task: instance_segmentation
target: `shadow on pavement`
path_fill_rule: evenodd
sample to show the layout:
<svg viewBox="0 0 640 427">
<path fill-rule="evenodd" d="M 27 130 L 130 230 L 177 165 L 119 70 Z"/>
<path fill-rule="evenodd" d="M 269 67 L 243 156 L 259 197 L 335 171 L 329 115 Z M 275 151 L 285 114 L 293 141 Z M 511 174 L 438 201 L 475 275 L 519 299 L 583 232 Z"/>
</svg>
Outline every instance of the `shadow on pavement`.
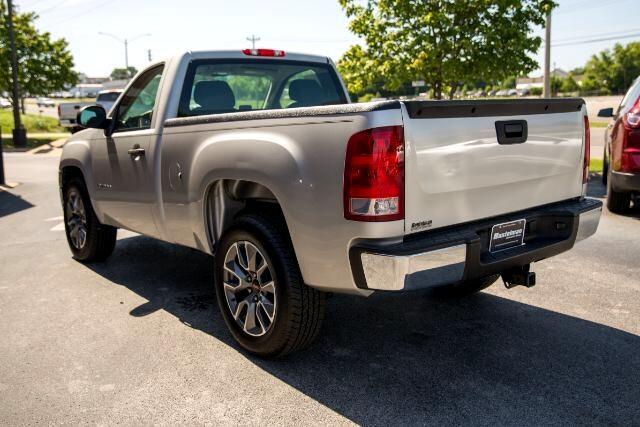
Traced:
<svg viewBox="0 0 640 427">
<path fill-rule="evenodd" d="M 601 198 L 605 198 L 607 191 L 605 186 L 602 181 L 602 173 L 590 173 L 588 186 L 587 191 L 587 196 L 590 197 Z"/>
<path fill-rule="evenodd" d="M 0 217 L 4 217 L 30 208 L 34 206 L 34 205 L 23 199 L 18 195 L 16 195 L 6 190 L 0 189 Z"/>
<path fill-rule="evenodd" d="M 230 337 L 218 312 L 212 285 L 212 258 L 185 248 L 174 246 L 143 237 L 119 240 L 115 253 L 107 263 L 89 266 L 97 273 L 145 298 L 149 302 L 131 311 L 131 315 L 142 316 L 161 309 L 172 314 L 186 325 L 201 330 L 236 349 L 259 367 L 329 408 L 359 424 L 416 424 L 420 423 L 475 424 L 624 424 L 638 420 L 640 388 L 640 337 L 610 327 L 483 293 L 464 300 L 438 300 L 424 292 L 401 294 L 376 294 L 369 298 L 337 296 L 329 300 L 327 318 L 319 338 L 311 349 L 277 360 L 262 360 L 243 353 Z"/>
</svg>

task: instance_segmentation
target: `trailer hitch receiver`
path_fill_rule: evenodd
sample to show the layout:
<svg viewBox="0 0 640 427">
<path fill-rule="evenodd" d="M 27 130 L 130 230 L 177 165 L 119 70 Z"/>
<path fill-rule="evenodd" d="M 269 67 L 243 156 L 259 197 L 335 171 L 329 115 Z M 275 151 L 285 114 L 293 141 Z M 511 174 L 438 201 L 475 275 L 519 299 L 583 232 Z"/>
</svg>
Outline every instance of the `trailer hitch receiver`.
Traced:
<svg viewBox="0 0 640 427">
<path fill-rule="evenodd" d="M 536 277 L 535 272 L 530 272 L 530 264 L 519 267 L 512 268 L 501 273 L 504 285 L 508 290 L 516 286 L 521 285 L 529 288 L 534 286 L 536 282 Z"/>
</svg>

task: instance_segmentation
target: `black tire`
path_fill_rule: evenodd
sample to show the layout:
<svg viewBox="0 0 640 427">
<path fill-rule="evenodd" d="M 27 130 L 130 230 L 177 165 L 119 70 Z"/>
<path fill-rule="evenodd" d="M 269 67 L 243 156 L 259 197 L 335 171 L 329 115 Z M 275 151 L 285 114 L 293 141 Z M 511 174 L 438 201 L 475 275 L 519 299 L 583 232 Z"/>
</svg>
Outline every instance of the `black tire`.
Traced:
<svg viewBox="0 0 640 427">
<path fill-rule="evenodd" d="M 612 181 L 610 176 L 608 176 L 607 181 L 607 198 L 606 202 L 608 210 L 614 213 L 622 214 L 626 212 L 630 209 L 631 197 L 631 193 L 627 192 L 619 192 L 615 191 L 612 187 Z M 607 172 L 610 174 L 610 171 Z"/>
<path fill-rule="evenodd" d="M 456 284 L 441 286 L 435 289 L 435 294 L 439 296 L 446 297 L 462 298 L 479 292 L 487 288 L 496 282 L 501 275 L 492 275 L 477 279 L 471 280 Z"/>
<path fill-rule="evenodd" d="M 80 178 L 72 178 L 64 185 L 63 192 L 63 210 L 65 226 L 65 232 L 70 249 L 73 255 L 73 258 L 81 262 L 90 262 L 103 261 L 110 256 L 115 247 L 117 232 L 117 228 L 106 225 L 100 223 L 92 207 L 90 198 L 87 191 L 84 181 Z M 69 211 L 68 207 L 69 201 L 73 194 L 79 194 L 84 208 L 86 224 L 86 236 L 85 243 L 79 247 L 74 244 L 69 223 Z"/>
<path fill-rule="evenodd" d="M 304 284 L 302 278 L 288 233 L 281 220 L 276 217 L 265 217 L 253 214 L 249 214 L 238 218 L 220 240 L 215 259 L 215 285 L 219 309 L 226 324 L 236 341 L 246 350 L 261 357 L 277 357 L 301 350 L 309 346 L 319 333 L 324 316 L 325 302 L 325 294 Z M 277 302 L 273 321 L 263 336 L 253 336 L 245 332 L 234 318 L 224 290 L 223 275 L 226 254 L 234 244 L 242 241 L 251 243 L 260 251 L 272 272 L 272 279 L 275 284 L 275 295 Z"/>
</svg>

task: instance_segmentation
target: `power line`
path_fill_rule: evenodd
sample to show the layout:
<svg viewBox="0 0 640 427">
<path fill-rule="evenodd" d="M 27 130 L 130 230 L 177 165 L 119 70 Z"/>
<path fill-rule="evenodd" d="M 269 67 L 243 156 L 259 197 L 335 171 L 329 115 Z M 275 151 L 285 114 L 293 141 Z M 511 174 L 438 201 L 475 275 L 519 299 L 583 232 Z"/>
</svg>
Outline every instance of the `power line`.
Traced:
<svg viewBox="0 0 640 427">
<path fill-rule="evenodd" d="M 597 34 L 593 34 L 563 38 L 554 40 L 554 42 L 559 42 L 561 43 L 571 41 L 580 41 L 583 39 L 587 39 L 595 37 L 616 36 L 623 36 L 629 33 L 634 32 L 632 33 L 640 32 L 640 27 L 635 29 L 621 30 L 620 31 L 604 33 Z"/>
<path fill-rule="evenodd" d="M 604 37 L 580 41 L 566 43 L 552 44 L 552 47 L 568 46 L 573 45 L 587 44 L 592 43 L 604 41 L 615 40 L 620 39 L 640 37 L 640 33 L 634 33 L 636 34 L 631 34 L 623 36 Z"/>
<path fill-rule="evenodd" d="M 55 23 L 49 26 L 55 26 L 69 21 L 79 17 L 95 11 L 97 9 L 105 6 L 109 4 L 113 4 L 113 3 L 118 0 L 109 0 L 98 4 L 94 6 L 90 9 L 84 11 L 77 14 L 64 19 Z"/>
<path fill-rule="evenodd" d="M 626 0 L 611 0 L 606 2 L 602 2 L 588 6 L 581 7 L 571 6 L 573 7 L 569 10 L 559 10 L 554 14 L 560 14 L 577 13 L 590 10 L 593 9 L 598 8 L 616 3 L 620 1 L 628 1 Z"/>
<path fill-rule="evenodd" d="M 63 0 L 59 2 L 50 7 L 47 8 L 40 11 L 36 11 L 37 14 L 40 15 L 44 13 L 46 13 L 55 9 L 67 2 L 69 0 Z"/>
<path fill-rule="evenodd" d="M 36 1 L 30 5 L 25 6 L 31 8 L 34 6 L 41 3 L 47 0 L 38 0 Z"/>
</svg>

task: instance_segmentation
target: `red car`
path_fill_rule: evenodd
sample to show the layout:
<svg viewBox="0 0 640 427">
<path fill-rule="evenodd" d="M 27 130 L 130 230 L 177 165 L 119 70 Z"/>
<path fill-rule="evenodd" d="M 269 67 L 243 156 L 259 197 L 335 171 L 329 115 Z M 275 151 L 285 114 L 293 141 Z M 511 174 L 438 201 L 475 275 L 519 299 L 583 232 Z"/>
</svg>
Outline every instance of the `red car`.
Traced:
<svg viewBox="0 0 640 427">
<path fill-rule="evenodd" d="M 605 137 L 603 181 L 607 186 L 607 206 L 611 212 L 623 213 L 630 208 L 632 197 L 640 192 L 640 76 L 635 81 L 623 99 L 615 114 L 613 108 L 600 109 L 598 117 L 613 117 L 614 121 L 608 128 Z"/>
</svg>

